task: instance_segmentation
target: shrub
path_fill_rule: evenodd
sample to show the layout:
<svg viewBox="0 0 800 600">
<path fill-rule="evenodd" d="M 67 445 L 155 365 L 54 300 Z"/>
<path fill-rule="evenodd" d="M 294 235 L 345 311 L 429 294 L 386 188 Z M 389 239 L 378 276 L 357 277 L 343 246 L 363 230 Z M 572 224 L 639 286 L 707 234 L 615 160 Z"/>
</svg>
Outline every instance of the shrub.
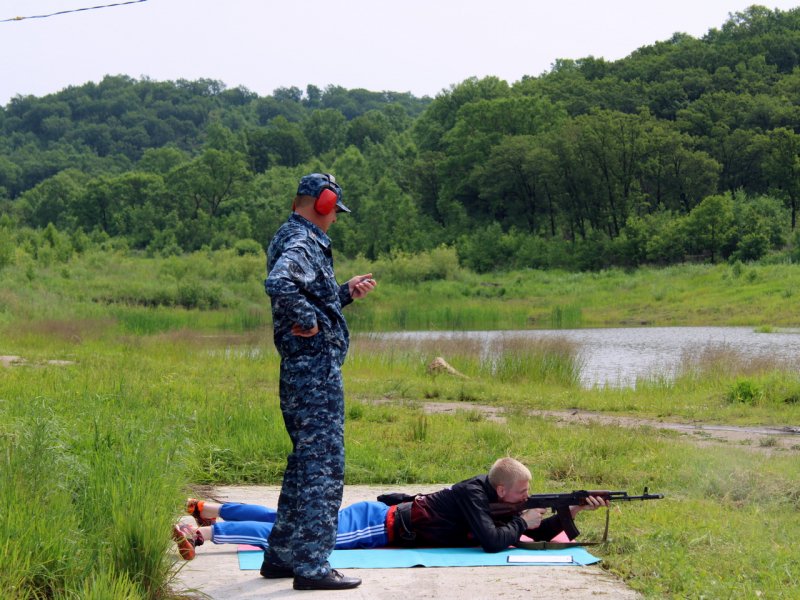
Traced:
<svg viewBox="0 0 800 600">
<path fill-rule="evenodd" d="M 238 256 L 252 255 L 259 256 L 264 255 L 264 250 L 259 242 L 253 239 L 247 238 L 238 240 L 234 245 L 234 249 Z"/>
<path fill-rule="evenodd" d="M 189 309 L 195 308 L 204 309 L 213 309 L 220 308 L 223 304 L 223 292 L 221 287 L 217 285 L 207 286 L 197 280 L 191 279 L 182 281 L 178 286 L 177 301 L 179 305 Z"/>
<path fill-rule="evenodd" d="M 495 270 L 507 270 L 512 263 L 512 258 L 514 254 L 514 247 L 508 247 L 504 242 L 507 238 L 498 223 L 493 224 L 462 237 L 458 245 L 458 256 L 463 265 L 479 273 L 483 273 Z"/>
<path fill-rule="evenodd" d="M 754 261 L 759 259 L 766 254 L 769 248 L 769 240 L 765 234 L 759 232 L 744 234 L 730 258 L 742 261 Z"/>
<path fill-rule="evenodd" d="M 764 398 L 764 393 L 761 388 L 749 379 L 738 379 L 728 391 L 726 395 L 727 401 L 731 403 L 742 403 L 752 405 L 759 403 Z"/>
<path fill-rule="evenodd" d="M 14 245 L 11 239 L 11 235 L 9 230 L 4 228 L 0 230 L 0 271 L 14 262 L 15 253 L 14 249 Z"/>
<path fill-rule="evenodd" d="M 55 261 L 62 262 L 67 262 L 71 259 L 73 252 L 73 248 L 71 240 L 68 236 L 59 232 L 51 222 L 41 233 L 41 240 L 37 254 L 37 260 L 41 263 L 47 265 Z"/>
<path fill-rule="evenodd" d="M 454 279 L 460 270 L 457 254 L 453 247 L 441 246 L 430 251 L 413 254 L 400 251 L 393 252 L 390 256 L 381 259 L 374 264 L 376 275 L 394 283 L 418 283 L 424 281 Z"/>
<path fill-rule="evenodd" d="M 796 264 L 800 264 L 800 229 L 797 229 L 792 236 L 791 241 L 791 248 L 789 252 L 789 256 L 792 263 Z"/>
</svg>

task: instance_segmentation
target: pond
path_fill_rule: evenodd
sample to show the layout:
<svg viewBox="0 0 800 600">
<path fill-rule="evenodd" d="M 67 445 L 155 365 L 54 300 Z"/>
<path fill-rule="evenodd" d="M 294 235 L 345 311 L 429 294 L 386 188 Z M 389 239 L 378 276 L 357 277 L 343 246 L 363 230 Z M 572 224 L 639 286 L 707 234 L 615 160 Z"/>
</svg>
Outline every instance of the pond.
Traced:
<svg viewBox="0 0 800 600">
<path fill-rule="evenodd" d="M 384 334 L 380 337 L 407 339 L 428 339 L 444 337 L 450 339 L 483 339 L 488 345 L 498 336 L 538 338 L 563 338 L 579 345 L 582 365 L 581 380 L 584 387 L 605 386 L 635 386 L 637 379 L 661 377 L 671 379 L 684 361 L 707 350 L 730 350 L 745 358 L 766 358 L 800 365 L 800 332 L 784 332 L 762 333 L 748 327 L 656 327 L 652 328 L 620 328 L 502 331 L 441 332 L 399 332 Z"/>
</svg>

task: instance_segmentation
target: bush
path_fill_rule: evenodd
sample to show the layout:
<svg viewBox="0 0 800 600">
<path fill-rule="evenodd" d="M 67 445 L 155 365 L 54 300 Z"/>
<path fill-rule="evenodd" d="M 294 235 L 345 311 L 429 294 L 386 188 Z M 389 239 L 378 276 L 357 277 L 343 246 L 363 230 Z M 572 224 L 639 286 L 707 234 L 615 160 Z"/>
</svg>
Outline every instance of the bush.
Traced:
<svg viewBox="0 0 800 600">
<path fill-rule="evenodd" d="M 11 237 L 11 233 L 8 229 L 2 228 L 0 231 L 0 271 L 6 267 L 13 264 L 15 255 L 14 246 Z"/>
<path fill-rule="evenodd" d="M 789 252 L 789 256 L 792 263 L 796 264 L 800 264 L 800 228 L 793 233 L 791 240 L 791 248 Z"/>
<path fill-rule="evenodd" d="M 188 309 L 198 308 L 201 309 L 216 309 L 223 306 L 223 291 L 220 285 L 215 285 L 207 286 L 197 280 L 189 279 L 181 282 L 178 287 L 177 298 L 177 304 Z"/>
<path fill-rule="evenodd" d="M 68 262 L 71 258 L 74 252 L 70 237 L 59 232 L 51 222 L 41 233 L 41 239 L 37 254 L 37 260 L 43 264 L 48 265 L 55 261 L 62 262 Z"/>
<path fill-rule="evenodd" d="M 234 249 L 238 256 L 252 255 L 261 256 L 264 254 L 264 250 L 259 242 L 253 239 L 247 238 L 238 240 L 234 245 Z"/>
<path fill-rule="evenodd" d="M 161 231 L 156 233 L 153 239 L 147 247 L 148 255 L 159 255 L 163 257 L 177 256 L 183 253 L 183 250 L 177 241 L 175 233 L 171 231 Z"/>
<path fill-rule="evenodd" d="M 726 394 L 727 401 L 731 403 L 740 403 L 752 405 L 758 404 L 764 398 L 764 391 L 757 385 L 748 379 L 739 379 L 733 385 Z"/>
<path fill-rule="evenodd" d="M 765 234 L 761 233 L 748 233 L 743 236 L 738 243 L 736 249 L 731 256 L 731 260 L 737 260 L 746 262 L 758 260 L 766 254 L 769 248 L 769 240 Z"/>
<path fill-rule="evenodd" d="M 377 277 L 382 278 L 394 283 L 418 283 L 423 281 L 455 279 L 460 270 L 456 251 L 453 247 L 441 246 L 430 251 L 413 254 L 400 251 L 393 252 L 390 256 L 376 261 L 374 268 Z"/>
<path fill-rule="evenodd" d="M 260 260 L 249 257 L 243 257 L 238 259 L 232 258 L 224 262 L 220 267 L 222 280 L 228 283 L 245 283 L 251 286 L 254 282 L 259 287 L 261 287 L 265 274 L 265 261 L 262 255 Z"/>
<path fill-rule="evenodd" d="M 517 268 L 545 269 L 549 266 L 548 261 L 548 241 L 540 237 L 534 236 L 522 236 L 517 250 L 515 260 Z"/>
<path fill-rule="evenodd" d="M 503 234 L 501 227 L 497 222 L 492 224 L 460 239 L 458 246 L 458 257 L 463 265 L 479 273 L 484 273 L 496 270 L 509 270 L 512 266 L 515 249 L 512 244 L 508 244 L 508 236 Z"/>
</svg>

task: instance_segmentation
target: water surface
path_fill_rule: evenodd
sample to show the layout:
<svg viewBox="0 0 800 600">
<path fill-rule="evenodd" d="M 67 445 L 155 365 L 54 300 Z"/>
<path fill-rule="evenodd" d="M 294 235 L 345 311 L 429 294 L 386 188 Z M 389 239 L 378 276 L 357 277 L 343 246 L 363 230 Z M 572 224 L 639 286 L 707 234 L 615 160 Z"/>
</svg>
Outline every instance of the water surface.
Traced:
<svg viewBox="0 0 800 600">
<path fill-rule="evenodd" d="M 656 327 L 652 328 L 614 328 L 506 331 L 430 332 L 397 332 L 380 335 L 387 339 L 484 339 L 488 345 L 500 336 L 523 337 L 532 339 L 563 338 L 578 344 L 582 363 L 581 380 L 584 386 L 634 386 L 638 379 L 661 377 L 671 379 L 684 360 L 689 360 L 707 350 L 730 349 L 747 358 L 768 358 L 800 365 L 800 333 L 759 333 L 748 327 Z"/>
</svg>

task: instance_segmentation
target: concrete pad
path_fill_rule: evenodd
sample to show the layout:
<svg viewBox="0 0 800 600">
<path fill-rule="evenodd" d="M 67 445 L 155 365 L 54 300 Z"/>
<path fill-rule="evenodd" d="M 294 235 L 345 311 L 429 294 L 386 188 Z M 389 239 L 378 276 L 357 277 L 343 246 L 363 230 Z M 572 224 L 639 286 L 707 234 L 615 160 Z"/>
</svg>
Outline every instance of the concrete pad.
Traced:
<svg viewBox="0 0 800 600">
<path fill-rule="evenodd" d="M 332 591 L 294 591 L 291 579 L 269 580 L 262 578 L 257 571 L 243 571 L 239 570 L 236 546 L 207 543 L 198 549 L 194 561 L 185 562 L 175 553 L 179 568 L 174 588 L 197 592 L 198 597 L 205 596 L 214 600 L 227 600 L 305 597 L 321 600 L 335 599 L 392 600 L 426 599 L 449 600 L 464 600 L 468 598 L 487 598 L 509 600 L 544 598 L 635 600 L 642 597 L 598 566 L 582 567 L 556 567 L 524 566 L 441 568 L 375 569 L 347 569 L 344 573 L 362 578 L 362 585 L 352 590 Z M 272 486 L 225 486 L 210 489 L 205 497 L 223 502 L 233 501 L 276 506 L 280 488 Z M 412 493 L 440 490 L 444 485 L 427 486 L 345 486 L 344 505 L 365 500 L 375 500 L 378 494 L 393 491 Z"/>
</svg>

